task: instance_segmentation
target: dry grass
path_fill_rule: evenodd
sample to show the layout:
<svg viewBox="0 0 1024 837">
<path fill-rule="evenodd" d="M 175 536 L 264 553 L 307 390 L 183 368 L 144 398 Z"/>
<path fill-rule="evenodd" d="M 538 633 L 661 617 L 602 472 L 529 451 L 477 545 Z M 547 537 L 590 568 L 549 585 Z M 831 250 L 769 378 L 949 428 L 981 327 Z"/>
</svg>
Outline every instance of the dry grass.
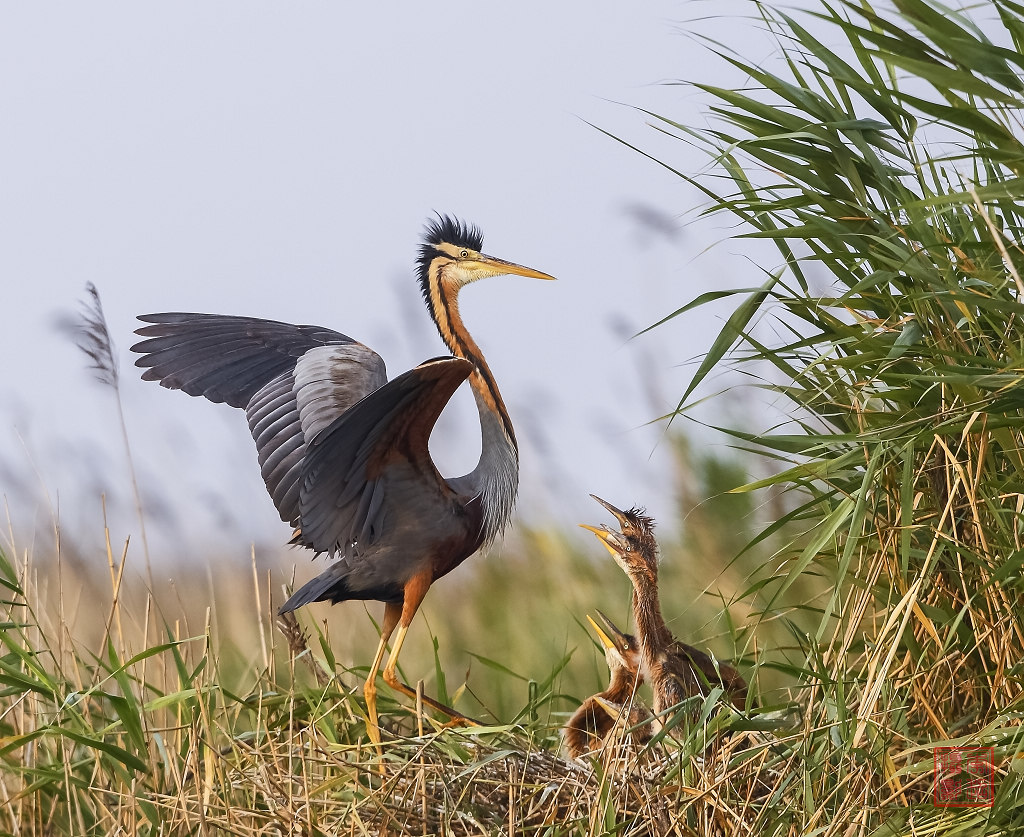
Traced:
<svg viewBox="0 0 1024 837">
<path fill-rule="evenodd" d="M 640 750 L 616 741 L 586 763 L 566 761 L 559 752 L 558 725 L 566 712 L 552 709 L 551 684 L 513 722 L 484 728 L 450 729 L 381 693 L 383 716 L 389 731 L 380 755 L 367 741 L 362 707 L 361 672 L 337 665 L 324 634 L 291 618 L 273 620 L 263 574 L 213 581 L 214 599 L 223 602 L 229 586 L 235 611 L 227 622 L 202 606 L 200 619 L 182 606 L 194 596 L 156 596 L 125 582 L 125 557 L 109 554 L 108 590 L 88 586 L 68 567 L 42 572 L 27 559 L 0 574 L 9 592 L 0 671 L 0 753 L 6 766 L 0 776 L 0 833 L 168 835 L 485 834 L 663 835 L 870 834 L 889 822 L 911 829 L 953 828 L 976 814 L 932 809 L 932 745 L 911 722 L 908 694 L 933 695 L 955 659 L 928 671 L 895 654 L 891 628 L 913 605 L 880 613 L 869 594 L 851 599 L 846 632 L 808 650 L 804 670 L 792 678 L 791 701 L 739 713 L 712 700 L 666 719 L 669 733 Z M 1010 774 L 1008 759 L 1016 750 L 1016 719 L 996 711 L 984 736 L 999 748 L 1001 777 Z M 865 578 L 881 577 L 888 565 L 883 555 L 857 571 Z M 878 642 L 864 642 L 863 627 L 875 632 Z M 948 724 L 947 705 L 934 706 Z"/>
<path fill-rule="evenodd" d="M 700 565 L 685 544 L 665 544 L 664 605 L 687 640 L 712 641 L 752 673 L 751 706 L 741 713 L 710 698 L 663 718 L 664 731 L 641 748 L 617 742 L 583 764 L 559 756 L 558 726 L 583 696 L 601 688 L 602 666 L 570 626 L 590 609 L 624 610 L 627 592 L 616 567 L 582 559 L 559 533 L 526 533 L 501 556 L 431 592 L 438 633 L 418 627 L 402 676 L 494 725 L 453 731 L 382 693 L 385 742 L 380 752 L 367 744 L 359 671 L 338 663 L 365 655 L 374 637 L 346 611 L 346 623 L 274 622 L 281 572 L 210 573 L 208 582 L 147 589 L 127 584 L 126 557 L 107 550 L 104 584 L 58 547 L 53 562 L 12 549 L 0 561 L 4 613 L 0 665 L 0 833 L 16 835 L 355 834 L 775 835 L 830 837 L 1020 834 L 1024 829 L 1024 667 L 1024 398 L 1021 394 L 1024 342 L 1020 313 L 1024 144 L 1017 136 L 1024 112 L 1024 11 L 995 0 L 1006 50 L 957 12 L 912 1 L 881 14 L 864 2 L 822 8 L 821 20 L 850 47 L 844 58 L 788 18 L 759 9 L 779 41 L 781 76 L 727 54 L 759 87 L 756 95 L 706 86 L 719 122 L 702 135 L 664 118 L 663 129 L 708 147 L 726 176 L 714 182 L 692 180 L 710 199 L 778 246 L 784 264 L 738 306 L 679 404 L 729 354 L 792 405 L 791 426 L 767 433 L 729 429 L 740 445 L 769 453 L 787 469 L 752 486 L 787 490 L 787 501 L 741 554 L 729 531 L 754 505 L 716 517 L 709 502 L 687 520 L 699 550 L 732 543 Z M 956 809 L 933 806 L 934 746 L 991 746 L 995 794 L 992 806 Z M 757 321 L 769 307 L 777 344 L 762 342 Z M 813 293 L 808 271 L 829 273 L 828 295 Z M 468 670 L 467 656 L 476 666 L 452 689 L 445 672 Z M 921 126 L 947 131 L 930 143 Z"/>
<path fill-rule="evenodd" d="M 613 822 L 636 821 L 630 833 L 641 833 L 650 815 L 666 829 L 672 820 L 665 798 L 651 790 L 673 781 L 673 798 L 683 802 L 692 789 L 679 783 L 679 751 L 664 745 L 641 754 L 612 746 L 591 765 L 565 761 L 558 752 L 559 725 L 574 699 L 562 699 L 556 711 L 554 683 L 534 683 L 532 703 L 519 712 L 521 722 L 469 730 L 442 730 L 436 722 L 381 694 L 383 719 L 391 730 L 382 756 L 367 744 L 362 707 L 361 672 L 337 665 L 323 630 L 304 628 L 293 615 L 274 620 L 267 577 L 253 570 L 249 582 L 225 572 L 186 592 L 174 583 L 154 593 L 130 573 L 128 553 L 107 551 L 107 590 L 83 560 L 36 562 L 26 553 L 17 567 L 3 559 L 2 581 L 8 590 L 0 681 L 8 687 L 0 696 L 0 750 L 7 766 L 0 777 L 0 833 L 250 834 L 337 833 L 493 833 L 505 826 L 534 831 L 553 826 L 567 833 L 603 833 Z M 205 602 L 233 603 L 216 612 Z"/>
</svg>

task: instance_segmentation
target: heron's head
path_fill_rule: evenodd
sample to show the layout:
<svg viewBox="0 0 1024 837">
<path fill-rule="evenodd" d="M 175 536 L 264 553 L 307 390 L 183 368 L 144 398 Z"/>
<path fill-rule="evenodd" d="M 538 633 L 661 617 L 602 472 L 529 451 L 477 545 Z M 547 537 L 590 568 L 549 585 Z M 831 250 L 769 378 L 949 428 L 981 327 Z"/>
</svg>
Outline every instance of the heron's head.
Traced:
<svg viewBox="0 0 1024 837">
<path fill-rule="evenodd" d="M 492 276 L 510 274 L 549 280 L 556 278 L 545 273 L 482 253 L 483 239 L 482 232 L 475 226 L 445 215 L 438 215 L 438 219 L 429 221 L 426 228 L 418 262 L 418 272 L 424 296 L 429 304 L 431 300 L 431 285 L 436 281 L 444 290 L 455 291 L 472 282 Z"/>
<path fill-rule="evenodd" d="M 590 495 L 616 517 L 620 528 L 618 532 L 605 525 L 598 527 L 582 524 L 582 528 L 592 531 L 604 545 L 622 569 L 630 576 L 640 573 L 657 574 L 657 543 L 653 534 L 654 522 L 641 508 L 635 507 L 627 511 L 622 511 L 595 495 Z"/>
<path fill-rule="evenodd" d="M 605 650 L 606 660 L 610 671 L 615 674 L 617 670 L 622 670 L 630 674 L 636 675 L 641 665 L 638 646 L 635 637 L 620 630 L 605 614 L 598 610 L 597 614 L 603 625 L 599 624 L 588 615 L 587 619 L 600 641 Z"/>
</svg>

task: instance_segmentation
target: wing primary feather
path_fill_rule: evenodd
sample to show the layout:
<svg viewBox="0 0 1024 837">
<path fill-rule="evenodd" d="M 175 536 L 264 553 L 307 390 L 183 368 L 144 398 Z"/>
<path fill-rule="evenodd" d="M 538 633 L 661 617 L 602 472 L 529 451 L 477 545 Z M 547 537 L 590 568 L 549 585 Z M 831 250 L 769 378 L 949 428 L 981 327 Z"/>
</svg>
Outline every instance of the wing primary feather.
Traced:
<svg viewBox="0 0 1024 837">
<path fill-rule="evenodd" d="M 275 436 L 290 428 L 298 423 L 298 414 L 293 404 L 286 403 L 269 415 L 267 419 L 261 422 L 259 426 L 252 428 L 252 434 L 256 442 L 257 449 L 261 450 L 268 445 Z"/>
</svg>

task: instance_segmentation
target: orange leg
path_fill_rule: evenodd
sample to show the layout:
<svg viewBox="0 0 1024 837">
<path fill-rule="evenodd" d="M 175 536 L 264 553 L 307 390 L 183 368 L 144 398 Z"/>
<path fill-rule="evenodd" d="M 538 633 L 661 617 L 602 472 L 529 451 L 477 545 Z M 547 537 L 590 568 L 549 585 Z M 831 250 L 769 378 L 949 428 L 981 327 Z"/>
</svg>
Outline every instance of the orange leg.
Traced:
<svg viewBox="0 0 1024 837">
<path fill-rule="evenodd" d="M 387 644 L 399 620 L 402 610 L 401 605 L 387 602 L 381 629 L 381 638 L 372 664 L 364 686 L 364 696 L 366 704 L 368 718 L 367 731 L 371 741 L 379 748 L 381 742 L 376 704 L 377 689 L 375 680 L 383 659 Z"/>
<path fill-rule="evenodd" d="M 414 698 L 417 696 L 417 691 L 402 681 L 395 670 L 399 653 L 408 627 L 400 624 L 396 637 L 395 643 L 387 664 L 382 672 L 385 682 L 393 689 Z M 422 694 L 422 703 L 451 718 L 452 726 L 481 726 L 479 722 L 467 716 L 429 696 Z"/>
<path fill-rule="evenodd" d="M 404 591 L 404 600 L 398 624 L 398 630 L 392 650 L 382 674 L 385 681 L 390 687 L 411 697 L 416 697 L 417 691 L 401 681 L 396 672 L 397 661 L 409 626 L 423 599 L 432 580 L 432 572 L 429 568 L 415 576 L 406 584 Z M 423 703 L 449 717 L 454 725 L 471 725 L 480 726 L 478 722 L 428 696 L 422 695 Z"/>
</svg>

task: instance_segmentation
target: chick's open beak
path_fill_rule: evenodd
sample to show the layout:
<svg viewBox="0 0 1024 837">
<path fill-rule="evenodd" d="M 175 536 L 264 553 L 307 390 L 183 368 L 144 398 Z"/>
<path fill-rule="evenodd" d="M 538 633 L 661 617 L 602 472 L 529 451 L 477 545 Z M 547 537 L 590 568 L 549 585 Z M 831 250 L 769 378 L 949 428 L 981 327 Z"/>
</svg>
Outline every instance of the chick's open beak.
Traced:
<svg viewBox="0 0 1024 837">
<path fill-rule="evenodd" d="M 598 609 L 597 612 L 598 616 L 603 623 L 603 630 L 612 643 L 619 649 L 624 651 L 629 649 L 633 641 L 633 637 L 624 633 L 608 616 Z"/>
<path fill-rule="evenodd" d="M 587 614 L 587 619 L 605 649 L 614 648 L 615 644 L 609 636 L 595 620 L 588 615 Z M 599 616 L 605 618 L 598 610 Z"/>
<path fill-rule="evenodd" d="M 606 548 L 612 556 L 619 556 L 626 549 L 626 542 L 620 533 L 614 532 L 609 529 L 605 526 L 597 527 L 586 524 L 578 524 L 583 528 L 594 533 Z"/>
<path fill-rule="evenodd" d="M 589 495 L 599 503 L 616 518 L 621 528 L 629 525 L 629 521 L 624 512 L 601 498 L 593 494 Z"/>
</svg>

